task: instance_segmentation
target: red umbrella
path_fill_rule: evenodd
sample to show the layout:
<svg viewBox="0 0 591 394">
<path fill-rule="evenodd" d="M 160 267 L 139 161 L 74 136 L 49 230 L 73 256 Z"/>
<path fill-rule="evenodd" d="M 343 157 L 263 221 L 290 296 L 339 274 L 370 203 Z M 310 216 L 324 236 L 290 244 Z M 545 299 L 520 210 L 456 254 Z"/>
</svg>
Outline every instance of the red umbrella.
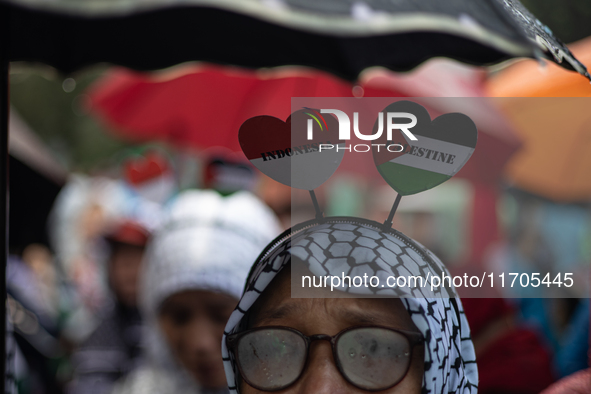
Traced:
<svg viewBox="0 0 591 394">
<path fill-rule="evenodd" d="M 208 65 L 193 65 L 160 74 L 145 74 L 119 68 L 112 71 L 90 89 L 92 111 L 105 121 L 109 127 L 123 136 L 136 141 L 167 141 L 177 146 L 203 148 L 214 146 L 224 146 L 235 151 L 240 151 L 237 134 L 241 124 L 251 117 L 263 114 L 271 115 L 285 120 L 290 114 L 291 97 L 353 97 L 353 85 L 326 73 L 292 67 L 258 71 Z M 373 88 L 370 93 L 379 96 L 401 96 L 397 93 Z"/>
<path fill-rule="evenodd" d="M 186 66 L 158 73 L 146 74 L 119 68 L 114 69 L 90 88 L 89 93 L 92 111 L 120 136 L 136 141 L 165 141 L 179 147 L 207 148 L 214 146 L 223 146 L 234 151 L 240 151 L 237 135 L 241 124 L 249 118 L 260 115 L 271 115 L 284 120 L 290 115 L 292 97 L 437 97 L 483 97 L 483 71 L 448 61 L 436 61 L 427 64 L 411 74 L 395 74 L 379 69 L 370 71 L 361 76 L 359 85 L 355 85 L 323 72 L 295 67 L 287 67 L 255 71 L 203 64 Z M 499 115 L 482 100 L 474 100 L 469 107 L 463 102 L 462 106 L 477 123 L 487 128 L 481 133 L 479 147 L 471 160 L 458 175 L 481 183 L 496 183 L 500 178 L 503 165 L 520 144 Z M 359 169 L 345 161 L 342 166 L 358 173 L 379 175 L 373 166 Z M 454 110 L 454 108 L 429 108 L 433 116 Z"/>
</svg>

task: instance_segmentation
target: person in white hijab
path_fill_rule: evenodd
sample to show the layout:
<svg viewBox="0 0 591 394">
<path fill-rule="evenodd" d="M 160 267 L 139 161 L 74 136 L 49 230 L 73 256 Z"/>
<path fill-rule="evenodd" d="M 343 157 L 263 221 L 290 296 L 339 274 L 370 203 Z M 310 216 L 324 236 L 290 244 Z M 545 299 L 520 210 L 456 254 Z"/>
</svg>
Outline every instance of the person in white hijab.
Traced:
<svg viewBox="0 0 591 394">
<path fill-rule="evenodd" d="M 140 306 L 147 326 L 146 342 L 147 363 L 115 388 L 115 394 L 214 393 L 226 393 L 227 389 L 221 353 L 221 341 L 225 324 L 240 298 L 251 264 L 264 246 L 280 232 L 279 223 L 269 208 L 248 192 L 240 192 L 224 198 L 214 191 L 188 191 L 180 194 L 172 204 L 169 215 L 162 229 L 156 233 L 147 249 L 140 293 Z"/>
</svg>

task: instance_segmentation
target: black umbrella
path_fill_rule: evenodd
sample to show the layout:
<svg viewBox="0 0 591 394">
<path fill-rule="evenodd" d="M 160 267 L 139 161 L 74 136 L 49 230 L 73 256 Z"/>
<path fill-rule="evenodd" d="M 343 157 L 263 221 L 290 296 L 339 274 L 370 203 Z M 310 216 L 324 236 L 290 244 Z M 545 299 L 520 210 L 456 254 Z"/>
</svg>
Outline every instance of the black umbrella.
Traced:
<svg viewBox="0 0 591 394">
<path fill-rule="evenodd" d="M 370 66 L 383 66 L 396 71 L 410 70 L 431 57 L 443 56 L 478 65 L 490 64 L 514 57 L 545 57 L 589 77 L 585 68 L 557 38 L 516 0 L 201 0 L 170 1 L 164 0 L 111 1 L 103 0 L 71 1 L 61 0 L 0 0 L 0 151 L 4 157 L 5 168 L 0 173 L 0 206 L 7 207 L 8 148 L 7 134 L 8 104 L 8 61 L 26 61 L 47 63 L 65 74 L 102 61 L 142 70 L 158 69 L 187 61 L 198 60 L 256 68 L 279 66 L 288 64 L 309 66 L 325 70 L 353 81 L 362 70 Z M 4 239 L 0 251 L 5 264 L 7 250 L 6 209 L 0 208 L 0 239 Z M 5 315 L 4 303 L 0 303 L 0 314 Z M 0 283 L 5 291 L 5 279 L 2 273 Z M 4 335 L 4 324 L 0 322 L 0 336 Z"/>
<path fill-rule="evenodd" d="M 9 13 L 10 35 L 9 59 L 44 62 L 66 73 L 99 62 L 107 62 L 143 70 L 163 68 L 187 61 L 201 60 L 257 68 L 292 64 L 316 67 L 353 81 L 363 69 L 372 66 L 383 66 L 396 71 L 407 71 L 433 56 L 443 56 L 478 65 L 491 64 L 514 57 L 545 57 L 587 76 L 586 68 L 575 59 L 566 47 L 516 0 L 399 0 L 395 1 L 373 0 L 191 0 L 172 3 L 164 0 L 144 1 L 80 1 L 0 0 L 0 12 Z"/>
</svg>

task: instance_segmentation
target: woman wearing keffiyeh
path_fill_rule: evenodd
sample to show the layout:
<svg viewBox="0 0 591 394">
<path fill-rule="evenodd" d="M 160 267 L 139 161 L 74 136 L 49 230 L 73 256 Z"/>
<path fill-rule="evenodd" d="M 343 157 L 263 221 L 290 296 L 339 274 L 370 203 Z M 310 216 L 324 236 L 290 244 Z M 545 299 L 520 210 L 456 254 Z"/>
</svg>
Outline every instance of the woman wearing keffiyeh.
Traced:
<svg viewBox="0 0 591 394">
<path fill-rule="evenodd" d="M 383 284 L 388 276 L 440 276 L 449 273 L 440 261 L 421 245 L 398 232 L 384 227 L 378 223 L 356 218 L 327 218 L 303 223 L 289 230 L 271 242 L 259 257 L 252 268 L 242 297 L 226 326 L 222 347 L 226 373 L 231 393 L 249 394 L 276 391 L 283 393 L 397 393 L 477 393 L 478 379 L 474 350 L 461 302 L 453 288 L 406 287 L 339 286 L 339 293 L 345 298 L 313 298 L 291 298 L 292 286 L 301 283 L 301 273 L 321 278 L 327 276 L 377 276 Z"/>
</svg>

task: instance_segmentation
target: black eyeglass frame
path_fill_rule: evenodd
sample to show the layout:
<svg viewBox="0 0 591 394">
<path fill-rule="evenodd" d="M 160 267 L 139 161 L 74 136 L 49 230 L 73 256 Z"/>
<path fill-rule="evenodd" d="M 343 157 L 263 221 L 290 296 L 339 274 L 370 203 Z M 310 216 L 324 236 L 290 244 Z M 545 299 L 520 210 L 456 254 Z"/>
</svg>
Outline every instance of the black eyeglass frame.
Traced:
<svg viewBox="0 0 591 394">
<path fill-rule="evenodd" d="M 311 343 L 317 340 L 326 340 L 331 344 L 333 359 L 342 377 L 350 384 L 359 389 L 372 392 L 382 391 L 393 387 L 402 381 L 410 369 L 411 361 L 409 361 L 405 371 L 397 381 L 389 386 L 376 389 L 370 389 L 358 386 L 349 379 L 344 372 L 338 355 L 336 345 L 339 338 L 344 334 L 357 329 L 368 328 L 377 328 L 395 332 L 405 337 L 409 344 L 410 350 L 409 360 L 412 360 L 414 348 L 426 341 L 422 333 L 415 331 L 404 330 L 375 325 L 359 325 L 349 327 L 332 336 L 325 334 L 317 334 L 308 336 L 293 328 L 284 326 L 262 326 L 236 333 L 230 334 L 226 336 L 226 346 L 235 358 L 239 373 L 243 380 L 255 389 L 267 392 L 273 392 L 283 390 L 295 384 L 301 377 L 307 369 L 310 347 Z M 241 338 L 253 332 L 267 330 L 280 330 L 292 332 L 303 338 L 306 344 L 305 362 L 297 377 L 290 384 L 273 389 L 266 389 L 250 382 L 243 372 L 236 349 Z"/>
</svg>

